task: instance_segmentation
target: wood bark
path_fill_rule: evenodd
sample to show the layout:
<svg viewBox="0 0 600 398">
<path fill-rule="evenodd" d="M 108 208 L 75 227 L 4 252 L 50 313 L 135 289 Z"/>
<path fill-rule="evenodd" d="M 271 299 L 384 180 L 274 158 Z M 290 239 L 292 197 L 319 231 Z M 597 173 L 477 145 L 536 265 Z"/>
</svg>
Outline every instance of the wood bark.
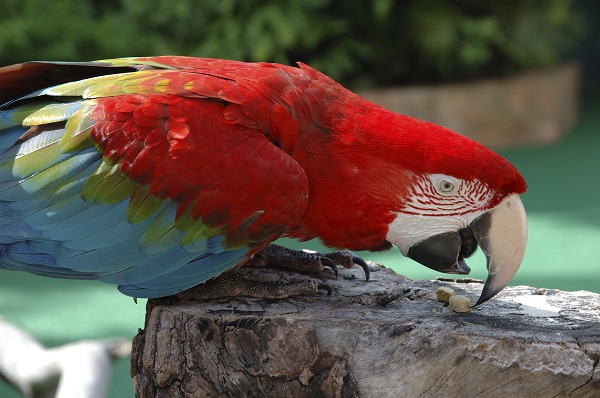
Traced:
<svg viewBox="0 0 600 398">
<path fill-rule="evenodd" d="M 372 266 L 371 282 L 360 280 L 360 270 L 340 270 L 339 279 L 324 279 L 333 289 L 333 295 L 320 294 L 277 301 L 244 298 L 168 304 L 149 299 L 145 330 L 141 330 L 134 340 L 132 358 L 132 374 L 137 397 L 525 397 L 600 397 L 600 295 L 587 292 L 566 292 L 525 287 L 509 287 L 495 298 L 467 313 L 455 313 L 436 297 L 437 287 L 449 287 L 475 301 L 482 287 L 481 283 L 461 283 L 442 281 L 411 281 L 383 267 Z"/>
</svg>

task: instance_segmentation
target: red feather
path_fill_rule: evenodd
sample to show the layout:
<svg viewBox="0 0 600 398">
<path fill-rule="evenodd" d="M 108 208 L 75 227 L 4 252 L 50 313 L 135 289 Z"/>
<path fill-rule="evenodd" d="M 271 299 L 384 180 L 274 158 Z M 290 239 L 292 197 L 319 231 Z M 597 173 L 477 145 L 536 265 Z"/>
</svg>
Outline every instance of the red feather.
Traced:
<svg viewBox="0 0 600 398">
<path fill-rule="evenodd" d="M 295 161 L 266 139 L 261 131 L 233 124 L 225 119 L 223 111 L 227 105 L 221 102 L 167 95 L 127 95 L 100 99 L 92 115 L 96 123 L 91 136 L 104 150 L 104 156 L 115 162 L 122 162 L 122 171 L 139 184 L 150 184 L 150 193 L 162 198 L 176 199 L 182 209 L 193 206 L 193 217 L 200 217 L 209 227 L 218 228 L 226 226 L 226 242 L 231 245 L 248 244 L 252 247 L 261 247 L 282 234 L 296 223 L 306 207 L 307 185 L 305 173 Z"/>
</svg>

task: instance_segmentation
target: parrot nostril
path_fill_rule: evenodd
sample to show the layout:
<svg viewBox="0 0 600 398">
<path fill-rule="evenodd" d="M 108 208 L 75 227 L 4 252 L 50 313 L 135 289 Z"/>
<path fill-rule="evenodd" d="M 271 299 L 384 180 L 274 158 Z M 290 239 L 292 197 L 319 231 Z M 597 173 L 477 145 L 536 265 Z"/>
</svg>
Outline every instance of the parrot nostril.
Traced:
<svg viewBox="0 0 600 398">
<path fill-rule="evenodd" d="M 477 250 L 478 244 L 471 230 L 467 228 L 462 228 L 459 232 L 461 239 L 461 243 L 460 254 L 465 258 L 469 257 Z"/>
</svg>

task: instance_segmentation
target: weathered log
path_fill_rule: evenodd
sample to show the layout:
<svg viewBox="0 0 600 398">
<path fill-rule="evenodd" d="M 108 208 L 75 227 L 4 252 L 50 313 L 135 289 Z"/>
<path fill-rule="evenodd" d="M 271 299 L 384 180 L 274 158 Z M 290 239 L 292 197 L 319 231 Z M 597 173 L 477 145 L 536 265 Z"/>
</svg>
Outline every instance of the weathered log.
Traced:
<svg viewBox="0 0 600 398">
<path fill-rule="evenodd" d="M 566 292 L 525 287 L 509 287 L 494 299 L 468 313 L 456 313 L 436 299 L 436 289 L 445 285 L 475 301 L 482 285 L 478 283 L 457 283 L 438 281 L 411 281 L 388 269 L 372 266 L 371 282 L 362 281 L 358 270 L 340 270 L 340 278 L 325 280 L 335 290 L 331 296 L 320 294 L 278 301 L 245 298 L 169 304 L 149 300 L 146 327 L 133 339 L 132 374 L 137 397 L 510 397 L 600 397 L 600 295 L 587 292 Z"/>
</svg>

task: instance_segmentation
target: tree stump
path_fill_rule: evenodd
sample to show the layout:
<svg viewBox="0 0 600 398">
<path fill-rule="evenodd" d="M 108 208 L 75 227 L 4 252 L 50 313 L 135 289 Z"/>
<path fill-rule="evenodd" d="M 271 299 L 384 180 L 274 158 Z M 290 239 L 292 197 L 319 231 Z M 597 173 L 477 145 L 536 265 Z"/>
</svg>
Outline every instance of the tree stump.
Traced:
<svg viewBox="0 0 600 398">
<path fill-rule="evenodd" d="M 340 269 L 339 279 L 324 279 L 333 289 L 333 295 L 320 294 L 277 301 L 244 298 L 168 304 L 149 299 L 145 329 L 133 339 L 132 374 L 137 397 L 491 397 L 600 397 L 600 295 L 582 291 L 566 292 L 525 287 L 509 287 L 494 299 L 468 313 L 456 313 L 436 299 L 438 287 L 449 287 L 475 301 L 482 287 L 480 283 L 461 283 L 442 281 L 412 281 L 384 267 L 371 265 L 371 282 L 362 281 L 361 271 Z"/>
</svg>

